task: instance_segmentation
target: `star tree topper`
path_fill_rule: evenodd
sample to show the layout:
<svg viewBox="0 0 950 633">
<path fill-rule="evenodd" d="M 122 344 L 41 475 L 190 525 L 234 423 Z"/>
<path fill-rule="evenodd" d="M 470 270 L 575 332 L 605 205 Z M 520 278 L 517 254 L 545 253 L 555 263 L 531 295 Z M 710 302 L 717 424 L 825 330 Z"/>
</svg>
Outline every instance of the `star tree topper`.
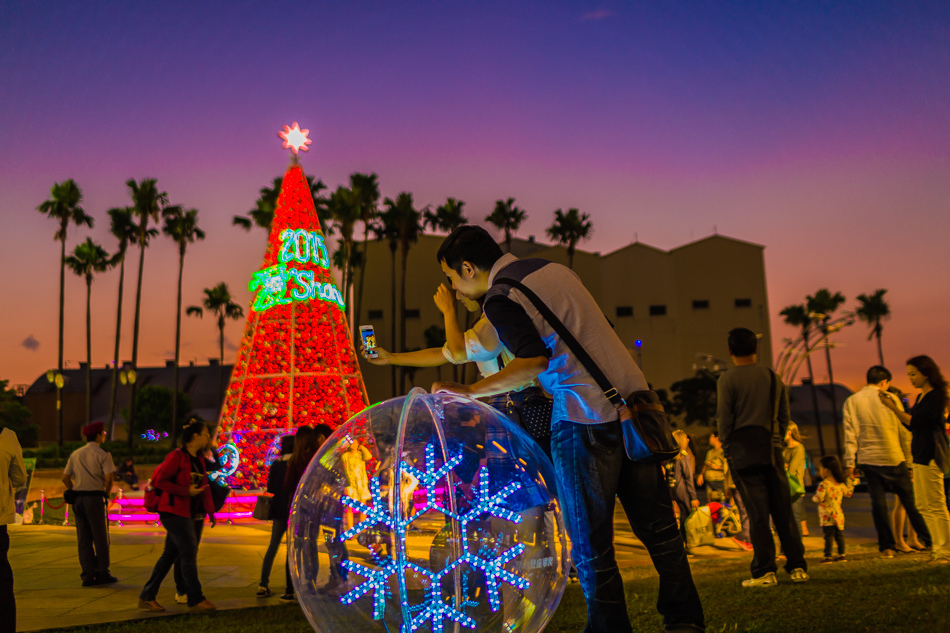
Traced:
<svg viewBox="0 0 950 633">
<path fill-rule="evenodd" d="M 292 127 L 285 125 L 283 130 L 277 134 L 284 142 L 283 147 L 286 149 L 291 149 L 296 157 L 299 150 L 310 151 L 308 145 L 313 143 L 308 137 L 309 129 L 305 129 L 301 130 L 298 123 L 294 122 Z"/>
</svg>

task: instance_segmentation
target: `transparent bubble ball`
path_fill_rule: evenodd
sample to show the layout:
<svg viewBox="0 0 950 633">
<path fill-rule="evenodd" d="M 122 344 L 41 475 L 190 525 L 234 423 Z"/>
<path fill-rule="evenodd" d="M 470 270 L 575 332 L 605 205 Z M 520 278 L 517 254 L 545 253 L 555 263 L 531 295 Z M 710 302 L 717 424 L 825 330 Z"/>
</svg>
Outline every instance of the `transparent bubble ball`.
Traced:
<svg viewBox="0 0 950 633">
<path fill-rule="evenodd" d="M 471 399 L 447 394 L 428 394 L 417 387 L 406 396 L 382 402 L 358 414 L 336 430 L 312 460 L 295 494 L 289 526 L 288 559 L 297 599 L 317 633 L 445 631 L 539 632 L 547 625 L 560 600 L 570 568 L 569 545 L 550 461 L 522 429 L 491 406 Z"/>
</svg>

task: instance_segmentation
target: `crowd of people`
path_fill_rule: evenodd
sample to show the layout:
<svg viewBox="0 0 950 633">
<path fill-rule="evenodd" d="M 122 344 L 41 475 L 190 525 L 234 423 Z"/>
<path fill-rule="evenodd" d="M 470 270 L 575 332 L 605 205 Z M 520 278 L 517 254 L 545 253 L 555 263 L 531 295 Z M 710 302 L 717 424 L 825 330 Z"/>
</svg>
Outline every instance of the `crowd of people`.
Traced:
<svg viewBox="0 0 950 633">
<path fill-rule="evenodd" d="M 704 631 L 705 617 L 688 561 L 686 519 L 700 507 L 699 495 L 737 510 L 736 542 L 753 553 L 746 588 L 775 586 L 780 561 L 794 584 L 810 580 L 802 538 L 808 534 L 804 509 L 805 451 L 800 430 L 790 418 L 788 388 L 772 370 L 758 363 L 758 339 L 753 331 L 738 327 L 727 334 L 732 366 L 718 380 L 717 424 L 701 467 L 697 470 L 693 441 L 680 429 L 671 434 L 679 453 L 667 464 L 633 457 L 628 445 L 632 413 L 652 392 L 646 378 L 576 274 L 560 264 L 505 254 L 486 230 L 468 224 L 453 231 L 442 244 L 436 258 L 448 281 L 433 298 L 446 319 L 446 346 L 407 353 L 363 349 L 364 358 L 376 365 L 435 366 L 444 363 L 477 362 L 482 376 L 474 384 L 435 382 L 432 391 L 482 398 L 523 425 L 551 458 L 571 543 L 573 563 L 587 604 L 586 633 L 621 633 L 632 630 L 613 543 L 614 501 L 619 498 L 634 533 L 647 549 L 660 578 L 657 607 L 666 631 Z M 860 475 L 867 483 L 881 556 L 927 547 L 931 564 L 950 563 L 950 519 L 943 481 L 950 462 L 946 425 L 947 384 L 933 359 L 918 355 L 907 362 L 908 380 L 921 392 L 913 406 L 892 394 L 890 371 L 878 365 L 867 370 L 867 385 L 844 402 L 845 451 L 842 462 L 835 456 L 820 456 L 819 483 L 813 495 L 825 541 L 823 564 L 846 560 L 842 500 L 850 496 Z M 207 473 L 215 464 L 208 427 L 197 421 L 185 429 L 182 446 L 170 453 L 151 480 L 166 537 L 164 549 L 139 597 L 139 608 L 150 611 L 165 610 L 155 597 L 168 571 L 175 568 L 176 600 L 197 611 L 216 609 L 202 592 L 196 556 L 206 518 L 214 525 L 215 501 Z M 76 519 L 82 585 L 112 584 L 104 501 L 117 473 L 110 455 L 101 449 L 106 429 L 97 423 L 82 430 L 89 443 L 71 455 L 64 476 Z M 271 597 L 270 574 L 288 523 L 293 495 L 308 464 L 332 431 L 323 424 L 280 439 L 280 455 L 270 466 L 268 482 L 271 540 L 263 559 L 257 597 Z M 0 446 L 0 606 L 12 605 L 12 573 L 6 560 L 7 495 L 22 482 L 22 457 L 9 430 L 2 430 Z M 364 448 L 353 441 L 343 459 L 352 498 L 367 498 Z M 349 590 L 340 552 L 331 552 L 330 582 L 318 591 L 336 597 Z M 468 309 L 483 312 L 473 328 L 463 333 L 456 319 L 452 290 Z M 295 600 L 288 558 L 283 601 Z M 138 484 L 131 461 L 118 473 L 126 482 Z M 887 508 L 888 491 L 900 500 L 892 515 Z M 912 528 L 910 537 L 903 539 L 904 516 Z M 777 556 L 773 528 L 782 548 Z"/>
</svg>

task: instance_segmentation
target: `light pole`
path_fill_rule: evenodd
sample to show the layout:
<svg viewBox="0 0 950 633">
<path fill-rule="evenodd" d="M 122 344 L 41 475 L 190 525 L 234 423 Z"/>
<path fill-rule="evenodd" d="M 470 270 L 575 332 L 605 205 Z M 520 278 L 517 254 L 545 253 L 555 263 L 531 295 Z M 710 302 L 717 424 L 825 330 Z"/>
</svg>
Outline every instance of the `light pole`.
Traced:
<svg viewBox="0 0 950 633">
<path fill-rule="evenodd" d="M 60 457 L 60 452 L 63 446 L 63 439 L 64 430 L 62 412 L 62 397 L 61 392 L 67 380 L 60 370 L 52 369 L 46 372 L 47 381 L 55 385 L 56 391 L 57 434 L 57 457 Z"/>
</svg>

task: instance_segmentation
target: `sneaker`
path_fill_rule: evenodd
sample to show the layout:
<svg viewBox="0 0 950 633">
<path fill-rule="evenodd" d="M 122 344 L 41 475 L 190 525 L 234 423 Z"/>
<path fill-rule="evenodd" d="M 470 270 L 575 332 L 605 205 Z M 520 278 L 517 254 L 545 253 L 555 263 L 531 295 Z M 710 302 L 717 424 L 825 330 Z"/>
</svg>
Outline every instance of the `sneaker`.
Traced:
<svg viewBox="0 0 950 633">
<path fill-rule="evenodd" d="M 834 557 L 833 561 L 836 562 L 847 562 L 847 559 L 845 555 L 839 555 Z"/>
<path fill-rule="evenodd" d="M 742 587 L 763 587 L 776 586 L 778 583 L 775 572 L 770 572 L 758 578 L 747 579 L 742 582 Z"/>
<path fill-rule="evenodd" d="M 97 576 L 94 585 L 102 585 L 113 584 L 118 582 L 118 578 L 114 576 L 109 573 Z"/>
<path fill-rule="evenodd" d="M 880 557 L 882 558 L 889 559 L 893 559 L 896 552 L 892 549 L 885 549 L 880 553 Z"/>
<path fill-rule="evenodd" d="M 791 578 L 792 582 L 796 583 L 800 583 L 808 581 L 809 577 L 805 570 L 801 568 L 795 568 L 791 573 Z"/>
<path fill-rule="evenodd" d="M 178 604 L 187 604 L 188 601 L 187 594 L 180 594 L 176 592 L 175 597 L 175 602 Z"/>
<path fill-rule="evenodd" d="M 257 590 L 256 595 L 259 598 L 265 598 L 273 595 L 274 592 L 267 586 L 260 585 Z"/>
<path fill-rule="evenodd" d="M 191 612 L 206 612 L 215 611 L 217 608 L 215 604 L 206 599 L 199 603 L 189 608 Z"/>
<path fill-rule="evenodd" d="M 829 556 L 828 557 L 824 557 L 821 561 L 822 564 L 834 563 L 835 559 Z"/>
<path fill-rule="evenodd" d="M 746 551 L 753 551 L 753 546 L 750 542 L 744 541 L 736 537 L 732 537 L 734 542 L 741 548 Z"/>
<path fill-rule="evenodd" d="M 138 609 L 145 611 L 152 612 L 158 612 L 165 611 L 165 608 L 156 601 L 155 600 L 147 601 L 141 599 L 141 597 L 138 601 Z"/>
<path fill-rule="evenodd" d="M 296 597 L 294 593 L 285 593 L 279 597 L 280 602 L 291 603 L 297 601 Z"/>
</svg>

